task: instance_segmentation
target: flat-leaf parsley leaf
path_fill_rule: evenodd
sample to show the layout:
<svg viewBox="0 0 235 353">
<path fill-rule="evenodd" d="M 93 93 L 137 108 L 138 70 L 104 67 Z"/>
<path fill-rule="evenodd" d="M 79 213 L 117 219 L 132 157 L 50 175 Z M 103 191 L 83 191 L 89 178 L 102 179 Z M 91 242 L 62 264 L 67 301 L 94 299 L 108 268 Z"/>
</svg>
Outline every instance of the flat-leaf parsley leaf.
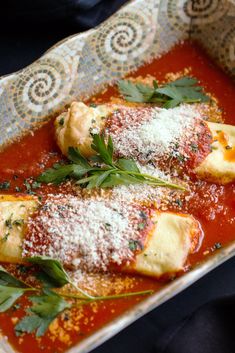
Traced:
<svg viewBox="0 0 235 353">
<path fill-rule="evenodd" d="M 118 84 L 119 91 L 124 98 L 128 101 L 132 102 L 145 103 L 154 103 L 158 104 L 164 108 L 173 108 L 177 106 L 182 103 L 189 103 L 208 102 L 210 99 L 203 91 L 202 87 L 198 83 L 197 79 L 185 76 L 185 77 L 176 80 L 165 84 L 160 86 L 156 80 L 153 81 L 153 86 L 146 85 L 141 83 L 134 83 L 128 80 L 120 80 Z"/>
<path fill-rule="evenodd" d="M 78 148 L 69 147 L 68 156 L 72 164 L 65 165 L 54 168 L 51 168 L 42 173 L 37 179 L 39 182 L 59 184 L 68 177 L 77 180 L 76 184 L 80 184 L 87 187 L 89 189 L 100 187 L 101 188 L 113 187 L 117 185 L 142 184 L 147 184 L 153 186 L 158 186 L 174 188 L 184 190 L 184 187 L 166 181 L 148 174 L 141 173 L 135 161 L 131 159 L 126 159 L 122 158 L 118 159 L 114 159 L 114 151 L 113 142 L 110 136 L 106 139 L 102 134 L 92 134 L 93 141 L 91 146 L 96 153 L 96 157 L 91 160 L 85 158 L 80 152 Z"/>
</svg>

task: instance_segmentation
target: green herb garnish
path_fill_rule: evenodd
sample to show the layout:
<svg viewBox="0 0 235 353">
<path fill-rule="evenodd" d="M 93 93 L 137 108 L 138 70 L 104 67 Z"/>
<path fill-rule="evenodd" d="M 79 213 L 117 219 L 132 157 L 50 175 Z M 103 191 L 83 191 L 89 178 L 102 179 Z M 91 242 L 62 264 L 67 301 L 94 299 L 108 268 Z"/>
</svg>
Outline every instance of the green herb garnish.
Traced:
<svg viewBox="0 0 235 353">
<path fill-rule="evenodd" d="M 0 312 L 4 312 L 10 308 L 11 308 L 12 305 L 14 305 L 15 301 L 21 297 L 24 293 L 26 289 L 13 287 L 8 287 L 0 285 Z"/>
<path fill-rule="evenodd" d="M 39 337 L 43 335 L 52 321 L 61 313 L 66 309 L 71 308 L 72 304 L 71 304 L 65 300 L 58 294 L 53 291 L 47 290 L 49 289 L 44 289 L 42 294 L 37 296 L 33 296 L 29 297 L 29 298 L 33 305 L 28 311 L 29 315 L 23 317 L 15 327 L 15 331 L 17 335 L 19 335 L 25 332 L 30 333 L 36 331 L 36 336 Z"/>
<path fill-rule="evenodd" d="M 97 106 L 98 105 L 94 103 L 90 103 L 89 106 L 93 108 L 96 108 Z"/>
<path fill-rule="evenodd" d="M 164 108 L 173 108 L 177 106 L 182 103 L 190 103 L 207 102 L 211 99 L 207 95 L 203 93 L 203 89 L 198 83 L 197 79 L 185 76 L 172 82 L 159 86 L 156 80 L 153 81 L 153 86 L 146 85 L 141 83 L 134 83 L 128 80 L 120 80 L 118 84 L 119 91 L 124 98 L 128 101 L 132 102 L 145 103 L 154 103 L 158 104 Z"/>
<path fill-rule="evenodd" d="M 64 118 L 62 117 L 59 121 L 59 125 L 63 126 L 64 124 Z"/>
<path fill-rule="evenodd" d="M 145 229 L 146 225 L 147 224 L 142 222 L 138 224 L 138 229 L 141 230 Z"/>
<path fill-rule="evenodd" d="M 109 135 L 107 144 L 103 135 L 97 134 L 92 135 L 93 141 L 91 147 L 97 153 L 90 160 L 86 159 L 80 152 L 78 148 L 69 147 L 68 154 L 71 164 L 61 166 L 57 166 L 57 168 L 51 168 L 42 173 L 37 179 L 37 181 L 47 183 L 59 184 L 69 177 L 77 180 L 76 184 L 80 184 L 90 189 L 97 187 L 104 188 L 114 187 L 118 185 L 141 184 L 146 184 L 154 186 L 163 186 L 185 190 L 184 187 L 174 184 L 148 174 L 141 173 L 135 161 L 131 159 L 120 158 L 118 159 L 114 159 L 114 152 L 113 143 L 111 138 Z"/>
<path fill-rule="evenodd" d="M 216 242 L 214 245 L 214 249 L 220 249 L 222 246 L 220 242 Z"/>
<path fill-rule="evenodd" d="M 24 220 L 22 219 L 17 219 L 13 221 L 12 224 L 16 226 L 22 226 L 24 224 Z"/>
<path fill-rule="evenodd" d="M 143 249 L 143 245 L 137 240 L 130 240 L 129 243 L 129 248 L 131 251 L 135 251 L 139 249 L 141 250 Z"/>
<path fill-rule="evenodd" d="M 36 189 L 41 187 L 41 184 L 39 182 L 35 181 L 33 181 L 31 187 L 33 188 L 31 189 Z"/>
<path fill-rule="evenodd" d="M 24 182 L 24 186 L 26 187 L 26 191 L 29 195 L 33 195 L 37 194 L 33 191 L 32 190 L 33 183 L 32 185 L 29 181 L 32 181 L 29 179 L 25 179 Z M 35 182 L 37 183 L 36 185 L 40 183 Z"/>
<path fill-rule="evenodd" d="M 0 185 L 0 190 L 8 190 L 10 187 L 10 181 L 3 181 L 5 182 L 1 182 Z"/>
<path fill-rule="evenodd" d="M 143 295 L 151 294 L 153 290 L 148 290 L 137 292 L 132 292 L 106 296 L 92 296 L 82 290 L 75 285 L 59 261 L 46 257 L 38 257 L 27 258 L 26 260 L 31 263 L 36 264 L 45 275 L 47 277 L 45 286 L 45 277 L 37 276 L 37 278 L 40 282 L 41 286 L 33 287 L 24 282 L 19 280 L 0 266 L 0 312 L 4 312 L 11 308 L 13 309 L 17 306 L 16 302 L 21 296 L 27 292 L 35 293 L 33 296 L 29 296 L 29 300 L 32 304 L 27 310 L 25 316 L 19 321 L 15 327 L 16 335 L 20 335 L 23 333 L 31 333 L 36 332 L 36 336 L 42 336 L 45 332 L 52 321 L 65 310 L 82 305 L 88 304 L 95 301 L 115 299 Z M 63 292 L 55 291 L 53 289 L 59 288 L 69 283 L 80 292 L 79 294 L 70 292 L 66 293 L 63 289 Z"/>
<path fill-rule="evenodd" d="M 41 270 L 45 272 L 53 282 L 54 283 L 56 287 L 61 287 L 65 285 L 66 284 L 70 283 L 70 280 L 68 275 L 59 261 L 54 259 L 49 258 L 45 256 L 36 256 L 34 257 L 28 258 L 28 262 L 39 266 Z"/>
<path fill-rule="evenodd" d="M 176 198 L 175 203 L 178 205 L 176 206 L 182 207 L 182 203 L 183 205 L 182 200 L 178 199 L 177 200 Z"/>
<path fill-rule="evenodd" d="M 10 229 L 12 229 L 13 228 L 12 219 L 13 214 L 11 214 L 9 218 L 5 220 L 5 226 Z"/>
<path fill-rule="evenodd" d="M 8 233 L 5 233 L 4 237 L 0 240 L 3 242 L 7 242 L 9 235 L 10 237 L 10 232 L 7 232 Z"/>
<path fill-rule="evenodd" d="M 198 152 L 198 145 L 194 143 L 190 143 L 192 144 L 190 146 L 192 151 L 194 152 Z"/>
</svg>

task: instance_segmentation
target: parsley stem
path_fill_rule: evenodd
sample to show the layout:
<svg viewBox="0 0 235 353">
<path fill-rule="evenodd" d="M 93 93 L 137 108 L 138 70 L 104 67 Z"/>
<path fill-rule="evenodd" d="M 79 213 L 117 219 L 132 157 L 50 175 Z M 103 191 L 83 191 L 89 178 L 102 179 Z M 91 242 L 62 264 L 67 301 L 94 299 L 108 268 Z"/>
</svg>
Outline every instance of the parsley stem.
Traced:
<svg viewBox="0 0 235 353">
<path fill-rule="evenodd" d="M 153 97 L 154 95 L 154 93 L 152 97 L 150 97 L 150 103 L 160 102 L 165 103 L 166 103 L 168 99 L 166 98 Z"/>
<path fill-rule="evenodd" d="M 184 101 L 184 103 L 199 103 L 202 101 L 199 99 L 189 99 L 185 98 Z"/>
<path fill-rule="evenodd" d="M 85 296 L 80 299 L 83 299 L 87 298 L 89 299 L 93 299 L 93 296 L 89 295 L 88 293 L 84 291 L 74 283 L 72 281 L 68 282 L 78 291 Z"/>
<path fill-rule="evenodd" d="M 40 291 L 40 289 L 39 288 L 35 288 L 30 286 L 31 287 L 26 288 L 22 288 L 25 292 L 28 291 Z"/>
<path fill-rule="evenodd" d="M 155 185 L 154 184 L 157 186 L 166 186 L 179 189 L 182 190 L 186 190 L 185 187 L 172 183 L 165 181 L 159 178 L 157 178 L 148 174 L 135 172 L 129 171 L 119 170 L 118 173 L 126 174 L 131 175 L 142 177 L 153 181 L 156 182 L 151 185 Z M 146 179 L 145 181 L 147 181 Z"/>
<path fill-rule="evenodd" d="M 153 290 L 144 290 L 146 291 L 131 292 L 118 294 L 114 295 L 102 296 L 90 296 L 90 298 L 86 299 L 83 297 L 78 296 L 78 295 L 66 293 L 61 293 L 61 296 L 78 300 L 83 300 L 84 302 L 84 303 L 96 301 L 105 300 L 117 299 L 135 296 L 139 296 L 151 294 L 153 293 Z"/>
<path fill-rule="evenodd" d="M 146 291 L 133 292 L 117 294 L 118 295 L 101 296 L 93 297 L 95 301 L 96 300 L 105 300 L 116 299 L 129 297 L 141 295 L 141 296 L 144 295 L 152 294 L 153 292 L 153 290 L 144 290 Z"/>
<path fill-rule="evenodd" d="M 38 289 L 34 287 L 33 287 L 27 283 L 23 280 L 21 279 L 20 281 L 27 287 L 25 288 L 21 288 L 24 289 L 26 291 L 37 291 L 41 289 Z"/>
</svg>

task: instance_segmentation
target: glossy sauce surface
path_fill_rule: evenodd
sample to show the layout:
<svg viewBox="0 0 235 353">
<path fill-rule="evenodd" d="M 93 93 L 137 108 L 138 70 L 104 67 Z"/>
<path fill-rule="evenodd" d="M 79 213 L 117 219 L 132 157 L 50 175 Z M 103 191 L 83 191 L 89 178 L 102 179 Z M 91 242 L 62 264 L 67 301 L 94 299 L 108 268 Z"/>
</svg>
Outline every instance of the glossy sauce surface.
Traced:
<svg viewBox="0 0 235 353">
<path fill-rule="evenodd" d="M 86 306 L 83 310 L 75 309 L 72 315 L 78 320 L 73 319 L 73 325 L 66 324 L 66 320 L 63 316 L 44 337 L 36 339 L 34 335 L 25 335 L 21 337 L 16 337 L 14 331 L 14 325 L 18 317 L 23 316 L 23 309 L 27 302 L 26 298 L 20 301 L 20 308 L 10 310 L 6 313 L 0 314 L 0 326 L 3 334 L 8 336 L 10 342 L 19 352 L 26 352 L 30 349 L 30 353 L 45 352 L 49 353 L 62 352 L 87 336 L 144 298 L 142 297 L 108 301 Z M 189 204 L 183 203 L 180 208 L 180 212 L 190 213 L 200 222 L 204 233 L 204 238 L 200 250 L 190 256 L 190 266 L 194 266 L 220 247 L 225 245 L 235 239 L 235 184 L 221 186 L 205 182 L 195 183 L 194 194 Z M 160 81 L 165 79 L 165 75 L 170 72 L 178 72 L 190 67 L 190 74 L 200 80 L 200 84 L 209 92 L 217 98 L 225 123 L 235 125 L 234 106 L 235 85 L 201 50 L 197 45 L 187 42 L 177 46 L 164 56 L 141 68 L 130 76 L 145 76 L 150 73 Z M 47 168 L 63 158 L 55 144 L 53 129 L 53 122 L 50 122 L 31 135 L 27 136 L 17 143 L 13 144 L 0 154 L 0 183 L 10 182 L 10 189 L 1 191 L 1 193 L 16 193 L 27 192 L 27 179 L 36 176 Z M 165 283 L 154 279 L 135 276 L 123 276 L 123 282 L 128 283 L 125 287 L 132 291 L 151 289 L 157 290 L 163 287 Z M 115 88 L 110 87 L 92 100 L 102 102 L 108 102 L 112 96 L 117 94 Z M 49 192 L 59 192 L 59 187 L 43 185 L 42 187 L 33 189 L 30 191 L 42 196 Z M 235 158 L 234 150 L 225 150 L 229 155 L 229 160 Z M 122 282 L 122 275 L 112 275 L 111 282 L 115 283 L 115 276 Z M 179 208 L 173 205 L 171 209 L 179 212 Z"/>
<path fill-rule="evenodd" d="M 229 145 L 229 142 L 226 135 L 223 131 L 217 131 L 217 135 L 215 137 L 215 142 L 217 139 L 217 141 L 221 143 L 221 144 L 224 148 L 224 156 L 225 160 L 232 162 L 235 162 L 235 148 Z"/>
</svg>

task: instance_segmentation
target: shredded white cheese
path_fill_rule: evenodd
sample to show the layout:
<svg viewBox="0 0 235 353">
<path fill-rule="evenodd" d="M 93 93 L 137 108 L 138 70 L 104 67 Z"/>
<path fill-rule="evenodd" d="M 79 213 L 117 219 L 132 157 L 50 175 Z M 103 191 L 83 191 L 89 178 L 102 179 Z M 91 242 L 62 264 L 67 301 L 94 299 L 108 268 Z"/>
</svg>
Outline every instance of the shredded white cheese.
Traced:
<svg viewBox="0 0 235 353">
<path fill-rule="evenodd" d="M 130 203 L 103 199 L 94 199 L 92 198 L 83 200 L 71 195 L 50 195 L 36 217 L 32 218 L 29 224 L 30 240 L 25 239 L 23 249 L 23 256 L 29 256 L 41 254 L 56 258 L 66 264 L 71 264 L 75 267 L 80 267 L 90 271 L 98 269 L 105 271 L 110 263 L 119 265 L 132 259 L 133 252 L 130 246 L 130 241 L 138 241 L 140 237 L 141 231 L 137 226 L 143 221 L 141 217 L 141 209 Z M 40 241 L 40 247 L 35 246 Z"/>
<path fill-rule="evenodd" d="M 196 135 L 197 131 L 195 128 L 195 119 L 200 118 L 200 113 L 190 105 L 181 105 L 173 109 L 149 108 L 136 109 L 130 108 L 125 108 L 114 113 L 114 122 L 121 120 L 122 124 L 121 128 L 113 126 L 107 131 L 111 135 L 114 143 L 116 154 L 127 157 L 132 157 L 143 162 L 169 155 L 174 149 L 176 144 L 178 149 L 182 149 L 188 139 L 192 139 L 193 135 Z"/>
</svg>

